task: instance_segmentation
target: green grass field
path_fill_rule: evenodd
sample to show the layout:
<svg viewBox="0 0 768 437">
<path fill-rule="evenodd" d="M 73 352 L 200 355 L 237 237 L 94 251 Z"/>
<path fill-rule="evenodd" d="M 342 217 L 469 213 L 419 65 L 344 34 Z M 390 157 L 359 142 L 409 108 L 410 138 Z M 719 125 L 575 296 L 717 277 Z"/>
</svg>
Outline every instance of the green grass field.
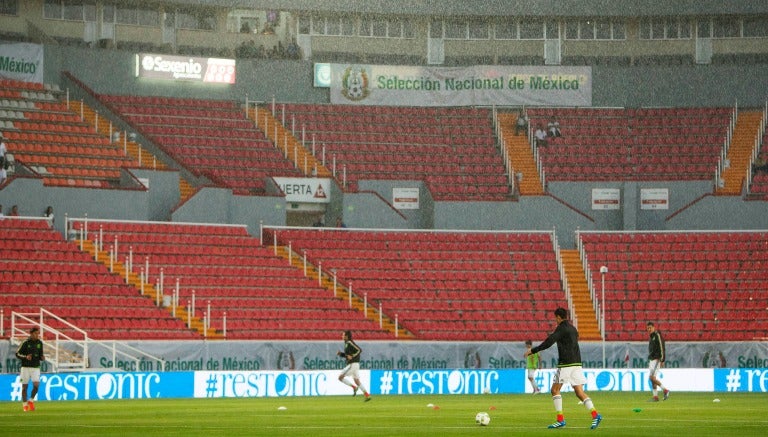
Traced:
<svg viewBox="0 0 768 437">
<path fill-rule="evenodd" d="M 550 431 L 545 427 L 555 419 L 550 395 L 398 396 L 378 396 L 366 404 L 361 397 L 271 398 L 223 399 L 38 402 L 35 412 L 23 412 L 20 402 L 0 402 L 0 436 L 51 435 L 103 436 L 110 435 L 175 436 L 217 435 L 322 436 L 430 436 L 591 434 L 634 436 L 749 436 L 766 435 L 768 427 L 768 395 L 736 393 L 674 393 L 667 402 L 647 403 L 647 393 L 597 393 L 591 395 L 604 419 L 598 430 L 589 430 L 591 418 L 572 392 L 563 395 L 567 428 Z M 474 424 L 475 413 L 487 411 L 492 419 L 488 427 Z"/>
</svg>

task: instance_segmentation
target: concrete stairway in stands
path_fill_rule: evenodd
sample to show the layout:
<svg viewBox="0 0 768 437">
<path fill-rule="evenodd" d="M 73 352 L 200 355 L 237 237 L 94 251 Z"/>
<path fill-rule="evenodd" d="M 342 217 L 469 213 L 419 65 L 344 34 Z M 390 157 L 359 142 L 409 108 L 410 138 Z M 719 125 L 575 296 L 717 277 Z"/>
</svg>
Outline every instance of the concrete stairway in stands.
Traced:
<svg viewBox="0 0 768 437">
<path fill-rule="evenodd" d="M 540 176 L 528 138 L 524 135 L 515 135 L 515 127 L 517 119 L 517 115 L 513 113 L 499 113 L 497 118 L 506 149 L 503 153 L 507 153 L 509 159 L 515 172 L 521 174 L 522 178 L 517 182 L 520 195 L 541 195 L 545 194 L 540 180 Z"/>
<path fill-rule="evenodd" d="M 562 249 L 560 252 L 563 262 L 564 268 L 571 294 L 575 315 L 578 322 L 578 327 L 580 340 L 593 341 L 600 340 L 601 336 L 597 320 L 584 271 L 579 256 L 578 250 Z"/>
<path fill-rule="evenodd" d="M 133 272 L 128 272 L 126 277 L 126 268 L 124 264 L 119 261 L 112 260 L 112 273 L 122 278 L 127 278 L 126 282 L 134 287 L 144 296 L 150 299 L 157 300 L 157 290 L 152 284 L 148 283 L 142 284 L 142 280 L 140 276 Z M 205 329 L 204 321 L 198 317 L 191 317 L 183 306 L 180 305 L 175 308 L 175 314 L 171 306 L 165 308 L 170 312 L 178 319 L 186 323 L 189 321 L 192 329 L 198 332 L 207 339 L 224 339 L 223 333 L 211 328 Z M 82 249 L 92 255 L 96 261 L 110 267 L 110 257 L 108 251 L 100 251 L 92 240 L 85 240 L 81 242 L 82 244 Z M 158 302 L 160 306 L 163 302 Z"/>
<path fill-rule="evenodd" d="M 249 108 L 247 117 L 256 123 L 257 127 L 263 131 L 265 135 L 278 149 L 283 150 L 286 158 L 294 163 L 296 167 L 308 177 L 332 178 L 333 176 L 330 170 L 321 163 L 290 131 L 276 118 L 265 108 Z"/>
<path fill-rule="evenodd" d="M 721 195 L 739 196 L 742 193 L 744 181 L 750 164 L 750 159 L 762 119 L 762 111 L 739 111 L 737 120 L 727 158 L 731 165 L 722 172 L 723 187 L 717 187 L 716 194 Z"/>
</svg>

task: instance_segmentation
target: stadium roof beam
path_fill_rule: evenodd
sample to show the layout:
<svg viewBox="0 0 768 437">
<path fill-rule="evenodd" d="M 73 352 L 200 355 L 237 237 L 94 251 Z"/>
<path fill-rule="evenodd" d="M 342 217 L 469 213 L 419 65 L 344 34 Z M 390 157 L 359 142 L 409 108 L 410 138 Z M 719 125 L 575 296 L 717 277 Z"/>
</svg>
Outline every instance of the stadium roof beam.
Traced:
<svg viewBox="0 0 768 437">
<path fill-rule="evenodd" d="M 206 6 L 294 12 L 349 12 L 367 14 L 416 15 L 431 15 L 481 17 L 518 16 L 553 17 L 625 17 L 693 15 L 727 15 L 768 14 L 768 2 L 755 2 L 739 0 L 585 0 L 566 2 L 554 0 L 453 0 L 436 2 L 432 0 L 324 0 L 320 2 L 313 0 L 175 0 L 157 3 L 166 4 L 197 6 Z"/>
</svg>

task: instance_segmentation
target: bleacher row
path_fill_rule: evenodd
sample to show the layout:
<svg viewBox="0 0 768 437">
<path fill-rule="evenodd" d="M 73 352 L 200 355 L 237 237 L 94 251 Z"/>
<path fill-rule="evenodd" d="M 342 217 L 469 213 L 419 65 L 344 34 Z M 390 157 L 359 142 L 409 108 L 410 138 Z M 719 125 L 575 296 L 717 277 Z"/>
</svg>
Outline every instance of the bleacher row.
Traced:
<svg viewBox="0 0 768 437">
<path fill-rule="evenodd" d="M 154 143 L 177 162 L 198 176 L 205 176 L 219 186 L 230 188 L 237 194 L 265 194 L 266 178 L 278 176 L 300 177 L 301 173 L 295 168 L 294 164 L 285 158 L 282 151 L 276 148 L 266 139 L 265 135 L 246 119 L 242 111 L 232 102 L 216 102 L 197 99 L 101 95 L 100 99 L 117 114 Z M 173 107 L 173 112 L 169 114 L 168 107 Z"/>
<path fill-rule="evenodd" d="M 0 105 L 0 119 L 3 123 L 3 133 L 9 154 L 13 156 L 13 166 L 8 170 L 11 176 L 18 174 L 42 178 L 46 185 L 98 188 L 119 188 L 120 168 L 138 167 L 137 163 L 125 154 L 120 146 L 111 144 L 109 138 L 96 132 L 94 127 L 81 120 L 80 115 L 69 110 L 64 102 L 58 100 L 61 91 L 57 88 L 39 84 L 3 79 L 0 84 L 4 92 Z"/>
<path fill-rule="evenodd" d="M 305 253 L 310 266 L 322 263 L 323 272 L 335 272 L 340 287 L 347 287 L 420 340 L 521 341 L 550 321 L 553 308 L 568 305 L 550 232 L 445 232 L 283 228 L 266 230 L 281 246 L 290 244 L 296 255 Z M 606 282 L 606 338 L 611 341 L 640 341 L 646 338 L 642 323 L 653 319 L 672 341 L 732 341 L 762 339 L 768 331 L 768 298 L 763 287 L 768 281 L 768 232 L 658 232 L 638 233 L 582 232 L 578 238 L 592 279 L 599 282 L 601 264 L 610 267 Z M 163 270 L 166 294 L 179 279 L 181 307 L 196 297 L 196 317 L 201 318 L 210 304 L 210 325 L 221 332 L 226 314 L 227 339 L 338 339 L 340 329 L 355 329 L 358 338 L 393 340 L 395 335 L 330 290 L 248 235 L 244 227 L 164 223 L 112 222 L 89 223 L 89 235 L 103 235 L 105 243 L 119 242 L 118 259 L 128 259 L 129 250 L 136 262 L 134 271 L 149 264 L 148 284 L 156 284 Z M 66 241 L 43 220 L 5 218 L 0 223 L 0 303 L 8 333 L 12 312 L 32 312 L 43 307 L 79 326 L 95 339 L 198 339 L 202 336 L 155 302 L 156 296 L 142 296 L 140 290 L 80 249 L 76 242 Z M 73 221 L 75 229 L 83 228 L 83 221 Z"/>
<path fill-rule="evenodd" d="M 325 105 L 301 103 L 274 104 L 276 116 L 310 147 L 310 140 L 317 145 L 316 154 L 324 153 L 327 167 L 335 163 L 340 184 L 344 173 L 347 184 L 344 188 L 354 192 L 364 180 L 396 179 L 425 181 L 436 200 L 509 200 L 512 193 L 496 140 L 491 110 L 482 108 L 440 108 Z M 532 127 L 545 124 L 553 117 L 560 123 L 563 136 L 551 141 L 548 147 L 538 148 L 547 181 L 712 180 L 726 137 L 732 108 L 529 108 Z M 186 98 L 96 95 L 118 118 L 130 124 L 175 161 L 196 176 L 205 176 L 217 186 L 233 189 L 237 194 L 265 194 L 266 179 L 275 176 L 305 176 L 279 147 L 275 147 L 234 102 Z M 46 185 L 119 188 L 120 169 L 139 166 L 110 137 L 97 133 L 59 100 L 60 90 L 45 85 L 5 80 L 0 83 L 0 126 L 16 162 L 31 170 L 28 175 L 42 177 Z M 752 179 L 751 198 L 768 197 L 768 171 L 758 171 Z M 265 105 L 261 110 L 271 110 L 273 105 Z"/>
<path fill-rule="evenodd" d="M 624 332 L 627 318 L 654 319 L 653 315 L 662 311 L 669 314 L 666 331 L 688 332 L 689 340 L 743 340 L 745 331 L 751 333 L 752 338 L 764 337 L 768 326 L 768 299 L 764 285 L 768 279 L 768 232 L 677 233 L 582 233 L 580 240 L 583 251 L 588 254 L 592 279 L 600 280 L 599 266 L 608 265 L 610 273 L 606 282 L 606 318 L 609 332 Z M 631 337 L 631 333 L 627 332 L 623 336 Z"/>
<path fill-rule="evenodd" d="M 551 119 L 559 123 L 562 137 L 550 138 L 547 146 L 538 148 L 549 181 L 628 180 L 707 180 L 713 178 L 731 120 L 732 108 L 617 108 L 594 110 L 579 108 L 533 108 L 528 111 L 532 128 L 545 127 Z"/>
</svg>

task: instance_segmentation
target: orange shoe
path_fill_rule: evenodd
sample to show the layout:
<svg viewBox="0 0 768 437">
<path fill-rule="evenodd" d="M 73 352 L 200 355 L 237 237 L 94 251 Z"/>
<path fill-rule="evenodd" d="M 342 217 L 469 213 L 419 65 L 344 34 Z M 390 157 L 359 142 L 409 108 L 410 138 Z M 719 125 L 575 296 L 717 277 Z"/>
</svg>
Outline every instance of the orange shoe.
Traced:
<svg viewBox="0 0 768 437">
<path fill-rule="evenodd" d="M 27 403 L 23 403 L 23 411 L 29 411 L 29 407 L 28 407 Z"/>
<path fill-rule="evenodd" d="M 30 411 L 34 411 L 35 409 L 34 402 L 30 401 L 28 403 L 28 410 Z"/>
</svg>

